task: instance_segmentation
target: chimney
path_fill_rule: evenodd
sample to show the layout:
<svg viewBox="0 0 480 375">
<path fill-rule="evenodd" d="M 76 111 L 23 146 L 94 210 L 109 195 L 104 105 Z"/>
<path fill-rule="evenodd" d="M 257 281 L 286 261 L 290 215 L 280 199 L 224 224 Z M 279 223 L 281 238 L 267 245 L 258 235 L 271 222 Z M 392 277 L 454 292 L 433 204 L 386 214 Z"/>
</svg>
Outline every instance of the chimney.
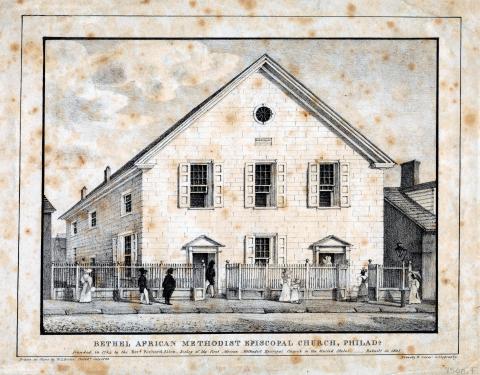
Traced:
<svg viewBox="0 0 480 375">
<path fill-rule="evenodd" d="M 81 190 L 81 200 L 85 199 L 85 198 L 87 194 L 87 188 L 84 186 Z"/>
<path fill-rule="evenodd" d="M 104 171 L 104 180 L 105 182 L 109 182 L 110 181 L 111 171 L 110 167 L 108 166 L 107 166 Z"/>
<path fill-rule="evenodd" d="M 411 187 L 419 183 L 419 170 L 420 162 L 416 160 L 412 160 L 401 164 L 401 188 L 406 188 Z"/>
</svg>

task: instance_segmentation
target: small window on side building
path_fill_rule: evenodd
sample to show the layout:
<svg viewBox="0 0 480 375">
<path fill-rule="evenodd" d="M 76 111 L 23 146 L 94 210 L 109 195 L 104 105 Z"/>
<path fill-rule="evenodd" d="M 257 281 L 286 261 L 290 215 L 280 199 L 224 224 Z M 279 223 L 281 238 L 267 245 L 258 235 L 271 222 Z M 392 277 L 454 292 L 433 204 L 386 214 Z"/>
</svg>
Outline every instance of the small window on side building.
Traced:
<svg viewBox="0 0 480 375">
<path fill-rule="evenodd" d="M 89 224 L 90 228 L 93 228 L 97 226 L 97 215 L 96 211 L 91 211 L 89 214 Z"/>
</svg>

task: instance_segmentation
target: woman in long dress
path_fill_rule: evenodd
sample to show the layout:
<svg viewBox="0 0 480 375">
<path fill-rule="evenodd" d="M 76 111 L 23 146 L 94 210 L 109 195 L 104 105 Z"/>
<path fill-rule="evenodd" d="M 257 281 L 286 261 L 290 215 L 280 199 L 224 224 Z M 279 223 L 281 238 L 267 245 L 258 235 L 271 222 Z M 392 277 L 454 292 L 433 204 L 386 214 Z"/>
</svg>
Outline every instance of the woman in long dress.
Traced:
<svg viewBox="0 0 480 375">
<path fill-rule="evenodd" d="M 367 271 L 363 268 L 360 273 L 360 283 L 357 300 L 360 302 L 368 302 L 368 276 L 366 275 Z"/>
<path fill-rule="evenodd" d="M 291 296 L 291 276 L 290 272 L 286 269 L 284 269 L 282 273 L 282 290 L 279 299 L 280 302 L 290 302 Z"/>
<path fill-rule="evenodd" d="M 416 274 L 412 272 L 408 275 L 410 275 L 410 280 L 409 285 L 410 289 L 409 298 L 409 303 L 412 304 L 417 304 L 421 303 L 421 300 L 419 294 L 420 283 L 419 280 L 419 275 Z"/>
<path fill-rule="evenodd" d="M 293 303 L 299 304 L 300 302 L 300 280 L 297 278 L 295 278 L 291 286 L 291 297 L 290 302 Z"/>
<path fill-rule="evenodd" d="M 82 284 L 82 288 L 79 300 L 80 303 L 88 303 L 92 301 L 92 286 L 93 280 L 90 274 L 93 271 L 90 269 L 86 269 L 80 280 L 81 284 Z"/>
</svg>

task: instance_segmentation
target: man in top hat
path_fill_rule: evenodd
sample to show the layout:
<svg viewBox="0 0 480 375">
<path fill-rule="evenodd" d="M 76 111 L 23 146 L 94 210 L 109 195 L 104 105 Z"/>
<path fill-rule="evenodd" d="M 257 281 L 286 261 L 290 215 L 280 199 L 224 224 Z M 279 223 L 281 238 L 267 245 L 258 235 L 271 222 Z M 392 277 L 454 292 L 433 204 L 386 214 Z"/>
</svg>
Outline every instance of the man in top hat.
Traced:
<svg viewBox="0 0 480 375">
<path fill-rule="evenodd" d="M 139 280 L 138 278 L 138 283 L 140 294 L 140 299 L 141 303 L 150 304 L 148 292 L 146 275 L 147 271 L 143 267 L 139 269 L 140 275 Z"/>
</svg>

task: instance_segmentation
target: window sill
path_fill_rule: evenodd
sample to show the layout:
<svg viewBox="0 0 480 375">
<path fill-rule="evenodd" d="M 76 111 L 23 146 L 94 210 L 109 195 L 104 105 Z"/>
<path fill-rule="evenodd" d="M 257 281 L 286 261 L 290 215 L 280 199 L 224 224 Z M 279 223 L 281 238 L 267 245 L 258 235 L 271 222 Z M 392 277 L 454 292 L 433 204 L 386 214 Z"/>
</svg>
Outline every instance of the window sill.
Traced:
<svg viewBox="0 0 480 375">
<path fill-rule="evenodd" d="M 90 227 L 87 229 L 92 230 L 99 228 L 97 227 L 99 226 L 93 226 L 95 227 Z"/>
<path fill-rule="evenodd" d="M 130 213 L 124 213 L 120 215 L 121 218 L 124 217 L 131 215 L 133 212 L 128 212 Z"/>
<path fill-rule="evenodd" d="M 253 207 L 253 209 L 258 210 L 276 210 L 279 208 L 275 206 L 273 207 Z"/>
<path fill-rule="evenodd" d="M 342 208 L 341 206 L 333 206 L 329 207 L 315 207 L 319 210 L 330 210 L 334 209 L 332 210 L 338 209 L 338 210 Z"/>
<path fill-rule="evenodd" d="M 191 210 L 215 210 L 215 207 L 189 207 L 186 209 Z"/>
</svg>

